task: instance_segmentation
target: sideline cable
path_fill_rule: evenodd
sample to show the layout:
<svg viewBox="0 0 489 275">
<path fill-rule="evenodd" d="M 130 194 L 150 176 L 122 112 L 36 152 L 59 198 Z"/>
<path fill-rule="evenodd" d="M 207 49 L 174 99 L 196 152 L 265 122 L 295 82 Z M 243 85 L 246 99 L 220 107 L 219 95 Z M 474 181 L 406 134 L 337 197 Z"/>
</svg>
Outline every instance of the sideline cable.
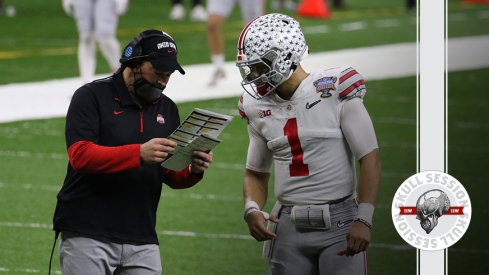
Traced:
<svg viewBox="0 0 489 275">
<path fill-rule="evenodd" d="M 54 251 L 58 237 L 60 232 L 59 231 L 55 231 L 55 237 L 53 245 L 50 256 L 49 263 L 48 275 L 51 275 L 51 268 L 52 260 L 54 252 Z"/>
</svg>

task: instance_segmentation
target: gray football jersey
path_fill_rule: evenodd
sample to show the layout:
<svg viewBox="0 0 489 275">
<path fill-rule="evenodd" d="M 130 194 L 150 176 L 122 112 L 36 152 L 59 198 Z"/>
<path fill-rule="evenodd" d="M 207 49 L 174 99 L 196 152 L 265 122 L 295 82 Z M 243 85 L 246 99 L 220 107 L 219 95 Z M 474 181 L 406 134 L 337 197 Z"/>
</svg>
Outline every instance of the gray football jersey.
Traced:
<svg viewBox="0 0 489 275">
<path fill-rule="evenodd" d="M 362 113 L 364 124 L 368 124 L 360 134 L 355 130 L 345 133 L 342 129 L 342 115 L 344 103 L 353 98 L 363 98 L 366 91 L 363 78 L 356 70 L 350 67 L 343 67 L 311 73 L 300 85 L 290 100 L 283 100 L 274 93 L 258 101 L 245 93 L 240 100 L 239 105 L 241 116 L 248 119 L 248 130 L 250 138 L 246 168 L 260 172 L 269 172 L 273 160 L 275 176 L 275 195 L 281 204 L 320 204 L 355 194 L 356 181 L 355 168 L 355 160 L 378 147 L 370 118 L 366 112 Z M 362 142 L 363 138 L 349 139 L 346 135 L 369 135 L 368 142 Z M 348 144 L 348 140 L 355 140 L 355 147 Z"/>
</svg>

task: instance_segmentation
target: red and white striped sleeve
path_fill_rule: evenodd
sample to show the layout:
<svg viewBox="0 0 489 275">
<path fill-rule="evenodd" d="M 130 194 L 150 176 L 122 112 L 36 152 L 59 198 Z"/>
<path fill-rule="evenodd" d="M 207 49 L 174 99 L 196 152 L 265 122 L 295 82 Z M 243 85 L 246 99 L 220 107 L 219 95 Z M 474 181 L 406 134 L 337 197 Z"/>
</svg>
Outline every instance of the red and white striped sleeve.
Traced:
<svg viewBox="0 0 489 275">
<path fill-rule="evenodd" d="M 349 99 L 356 97 L 362 98 L 366 92 L 365 82 L 362 75 L 360 75 L 354 68 L 350 67 L 340 72 L 339 76 L 338 87 L 339 96 L 340 100 Z"/>
</svg>

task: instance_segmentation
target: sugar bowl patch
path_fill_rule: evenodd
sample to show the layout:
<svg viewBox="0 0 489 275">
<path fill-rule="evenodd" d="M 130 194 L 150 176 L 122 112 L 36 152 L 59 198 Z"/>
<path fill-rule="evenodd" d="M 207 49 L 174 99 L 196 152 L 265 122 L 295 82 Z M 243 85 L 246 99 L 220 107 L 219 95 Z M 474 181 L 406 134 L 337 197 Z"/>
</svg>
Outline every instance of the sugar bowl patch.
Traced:
<svg viewBox="0 0 489 275">
<path fill-rule="evenodd" d="M 466 232 L 470 222 L 472 210 L 469 195 L 461 183 L 453 177 L 448 174 L 437 171 L 425 171 L 414 175 L 405 180 L 398 189 L 393 199 L 391 211 L 393 223 L 398 233 L 406 242 L 412 246 L 422 250 L 439 250 L 447 248 L 456 243 Z"/>
<path fill-rule="evenodd" d="M 337 77 L 324 77 L 320 79 L 313 82 L 313 84 L 316 88 L 316 93 L 321 93 L 320 97 L 322 98 L 326 98 L 331 97 L 331 90 L 335 90 L 335 86 L 333 85 L 337 82 Z"/>
</svg>

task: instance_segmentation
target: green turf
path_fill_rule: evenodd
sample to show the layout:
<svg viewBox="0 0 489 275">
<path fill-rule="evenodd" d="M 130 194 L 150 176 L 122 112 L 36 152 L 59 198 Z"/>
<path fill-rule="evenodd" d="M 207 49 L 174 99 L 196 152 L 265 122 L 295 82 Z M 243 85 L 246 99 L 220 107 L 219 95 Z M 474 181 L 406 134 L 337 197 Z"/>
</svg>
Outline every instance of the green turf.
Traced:
<svg viewBox="0 0 489 275">
<path fill-rule="evenodd" d="M 458 250 L 451 252 L 449 247 L 449 270 L 455 269 L 461 272 L 465 269 L 473 271 L 465 274 L 481 274 L 489 268 L 489 264 L 486 259 L 489 253 L 487 249 L 489 245 L 488 239 L 482 237 L 485 233 L 486 218 L 489 213 L 487 209 L 485 197 L 487 193 L 487 170 L 489 166 L 488 154 L 489 150 L 487 143 L 489 136 L 489 98 L 483 84 L 489 75 L 489 68 L 484 70 L 449 73 L 448 92 L 448 160 L 447 171 L 464 185 L 470 197 L 473 211 L 470 226 L 464 237 L 452 247 Z M 473 251 L 474 247 L 484 251 L 484 252 Z M 462 263 L 473 263 L 466 265 Z"/>
<path fill-rule="evenodd" d="M 217 274 L 266 274 L 266 262 L 260 259 L 261 244 L 247 238 L 247 228 L 242 219 L 241 187 L 247 140 L 244 122 L 237 117 L 222 135 L 224 142 L 215 149 L 215 163 L 201 183 L 192 189 L 175 191 L 165 187 L 160 205 L 157 228 L 161 243 L 161 252 L 166 274 Z M 65 175 L 67 159 L 64 142 L 64 118 L 0 123 L 0 274 L 46 274 L 49 255 L 54 235 L 50 229 L 57 193 Z M 407 247 L 395 231 L 390 218 L 390 206 L 393 195 L 401 182 L 416 171 L 416 77 L 367 82 L 368 92 L 365 101 L 377 131 L 383 166 L 382 187 L 374 220 L 373 241 L 369 254 L 369 274 L 416 274 L 416 250 Z M 482 85 L 489 74 L 489 68 L 449 74 L 448 83 L 448 172 L 462 182 L 471 196 L 474 212 L 470 227 L 463 239 L 449 250 L 449 274 L 480 274 L 489 267 L 486 261 L 488 242 L 484 235 L 485 200 L 483 194 L 487 193 L 486 178 L 489 130 L 487 106 L 488 98 Z M 17 7 L 18 15 L 14 18 L 0 17 L 2 32 L 0 39 L 0 84 L 77 76 L 76 53 L 77 40 L 74 21 L 63 13 L 60 1 L 23 0 L 7 1 Z M 333 18 L 328 20 L 300 19 L 304 27 L 328 26 L 329 32 L 324 34 L 305 33 L 312 52 L 416 41 L 415 16 L 404 11 L 404 1 L 375 0 L 371 1 L 347 0 L 348 9 L 333 12 Z M 129 13 L 122 17 L 119 25 L 118 38 L 124 44 L 144 28 L 161 28 L 171 32 L 181 48 L 181 60 L 184 65 L 209 62 L 204 23 L 185 22 L 177 24 L 168 20 L 169 1 L 132 0 Z M 450 37 L 489 34 L 488 20 L 479 15 L 489 10 L 489 6 L 465 4 L 457 0 L 450 0 L 448 5 L 449 17 L 448 33 Z M 222 99 L 178 104 L 183 118 L 196 106 L 236 116 L 236 98 Z M 226 27 L 226 57 L 230 62 L 235 56 L 235 40 L 241 28 L 239 12 L 235 10 Z M 365 30 L 341 32 L 342 24 L 363 21 L 367 26 Z M 378 28 L 378 20 L 399 19 L 398 27 Z M 107 66 L 100 57 L 97 72 L 107 72 Z M 175 236 L 176 232 L 193 232 L 195 236 Z M 53 261 L 54 270 L 59 270 L 59 262 L 56 256 Z M 459 14 L 465 15 L 464 20 L 459 20 Z"/>
<path fill-rule="evenodd" d="M 185 237 L 161 233 L 162 254 L 168 274 L 262 274 L 265 269 L 265 262 L 259 258 L 260 244 L 248 239 L 215 239 L 204 234 L 230 234 L 247 236 L 247 229 L 242 220 L 241 189 L 246 142 L 245 123 L 237 117 L 223 134 L 224 142 L 216 148 L 214 167 L 207 172 L 204 181 L 192 189 L 178 191 L 165 188 L 159 210 L 158 231 L 196 232 L 197 237 Z M 64 120 L 60 118 L 0 124 L 1 163 L 2 169 L 0 180 L 0 227 L 2 231 L 2 245 L 0 249 L 0 266 L 15 269 L 29 268 L 45 270 L 53 233 L 47 228 L 24 228 L 30 224 L 50 225 L 57 191 L 63 180 L 67 159 L 65 153 L 63 132 Z M 415 274 L 415 250 L 404 247 L 397 249 L 380 247 L 385 244 L 402 246 L 403 242 L 394 230 L 390 217 L 390 204 L 398 185 L 416 170 L 415 104 L 415 77 L 397 79 L 368 82 L 368 93 L 365 102 L 374 121 L 381 149 L 383 168 L 382 187 L 374 223 L 373 245 L 370 251 L 370 269 L 373 274 Z M 484 209 L 482 200 L 477 194 L 483 190 L 484 172 L 487 162 L 483 157 L 487 150 L 483 143 L 489 135 L 485 107 L 487 101 L 481 101 L 482 91 L 474 88 L 488 75 L 488 69 L 450 74 L 449 88 L 454 91 L 464 88 L 474 92 L 465 95 L 451 94 L 450 114 L 451 120 L 449 135 L 454 136 L 449 152 L 449 171 L 462 182 L 473 197 L 474 209 Z M 180 104 L 182 116 L 186 115 L 194 106 L 236 115 L 236 98 L 229 98 L 190 103 Z M 476 228 L 483 223 L 482 217 L 475 216 L 466 237 L 454 247 L 466 249 L 480 249 L 480 240 L 476 238 Z M 453 252 L 458 257 L 474 259 L 483 256 L 475 253 Z M 17 222 L 24 225 L 18 228 L 5 222 Z M 450 266 L 454 269 L 466 270 L 473 267 Z M 471 108 L 471 113 L 465 112 L 468 104 Z M 467 130 L 465 125 L 475 128 Z M 471 132 L 477 130 L 478 136 Z"/>
<path fill-rule="evenodd" d="M 264 274 L 267 263 L 258 257 L 262 245 L 250 239 L 216 239 L 203 236 L 207 234 L 229 234 L 248 236 L 247 228 L 242 219 L 241 187 L 247 139 L 245 122 L 237 117 L 222 135 L 224 142 L 216 148 L 214 167 L 207 172 L 204 180 L 194 188 L 186 190 L 173 190 L 165 187 L 159 211 L 157 227 L 158 231 L 194 232 L 202 236 L 185 237 L 161 233 L 161 251 L 168 274 Z M 11 152 L 11 156 L 5 153 L 0 158 L 5 171 L 0 179 L 3 184 L 1 191 L 4 196 L 0 203 L 0 220 L 12 222 L 50 224 L 55 200 L 56 188 L 60 186 L 64 176 L 67 159 L 65 155 L 63 131 L 63 119 L 50 119 L 0 124 L 0 132 L 9 134 L 1 135 L 2 152 Z M 402 244 L 389 219 L 389 204 L 397 186 L 406 177 L 415 172 L 415 124 L 408 121 L 415 115 L 415 77 L 384 81 L 372 81 L 368 83 L 369 93 L 365 100 L 378 131 L 385 171 L 379 209 L 375 220 L 374 243 Z M 52 239 L 52 232 L 45 228 L 20 228 L 1 226 L 15 237 L 5 239 L 6 245 L 0 251 L 0 267 L 46 269 L 46 260 Z M 372 271 L 400 274 L 405 269 L 395 265 L 378 265 L 387 257 L 393 263 L 402 261 L 408 265 L 407 270 L 414 272 L 415 260 L 415 250 L 397 251 L 374 246 L 370 251 Z M 191 103 L 180 104 L 182 118 L 194 107 L 204 108 L 237 116 L 236 107 L 237 97 Z M 403 108 L 394 114 L 388 112 L 391 101 L 403 100 Z M 35 250 L 22 249 L 26 244 L 26 238 L 33 239 L 40 243 Z M 409 165 L 397 165 L 396 157 L 401 159 Z M 409 144 L 408 149 L 400 148 L 399 144 Z M 25 155 L 13 155 L 21 150 Z M 393 86 L 404 87 L 392 91 Z M 391 122 L 391 117 L 402 122 Z M 404 100 L 403 94 L 412 94 Z M 24 169 L 27 162 L 31 169 Z M 53 262 L 58 266 L 57 257 Z M 13 234 L 17 230 L 21 234 Z"/>
</svg>

